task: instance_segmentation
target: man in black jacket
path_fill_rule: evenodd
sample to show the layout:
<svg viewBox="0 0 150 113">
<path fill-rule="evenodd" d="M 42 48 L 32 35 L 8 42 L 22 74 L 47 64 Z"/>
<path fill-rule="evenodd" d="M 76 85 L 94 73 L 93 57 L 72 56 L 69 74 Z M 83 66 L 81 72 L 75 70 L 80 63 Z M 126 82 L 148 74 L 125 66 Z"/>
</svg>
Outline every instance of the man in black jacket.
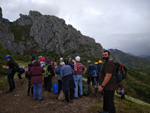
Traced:
<svg viewBox="0 0 150 113">
<path fill-rule="evenodd" d="M 1 66 L 5 69 L 12 69 L 11 73 L 9 74 L 8 75 L 9 90 L 8 93 L 11 92 L 15 89 L 14 76 L 16 72 L 15 69 L 14 71 L 15 64 L 10 55 L 6 55 L 5 58 L 6 62 L 7 60 L 7 65 L 5 66 Z"/>
</svg>

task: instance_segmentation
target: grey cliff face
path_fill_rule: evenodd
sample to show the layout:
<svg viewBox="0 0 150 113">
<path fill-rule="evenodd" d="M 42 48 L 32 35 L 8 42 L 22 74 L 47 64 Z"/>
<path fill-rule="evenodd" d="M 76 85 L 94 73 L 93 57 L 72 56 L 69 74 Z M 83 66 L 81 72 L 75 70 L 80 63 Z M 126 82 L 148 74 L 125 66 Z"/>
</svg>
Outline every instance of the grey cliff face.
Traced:
<svg viewBox="0 0 150 113">
<path fill-rule="evenodd" d="M 70 25 L 66 25 L 64 20 L 54 16 L 44 15 L 36 11 L 31 11 L 30 10 L 29 15 L 24 15 L 20 14 L 20 18 L 15 21 L 12 23 L 14 27 L 10 26 L 10 22 L 5 19 L 4 20 L 1 16 L 0 24 L 4 27 L 0 27 L 0 37 L 3 47 L 6 48 L 10 49 L 14 54 L 29 55 L 34 53 L 47 52 L 51 52 L 55 54 L 62 54 L 71 53 L 75 55 L 85 54 L 89 56 L 99 57 L 100 54 L 102 54 L 103 49 L 101 45 L 97 43 L 96 44 L 94 39 L 83 35 L 78 31 Z M 19 28 L 17 32 L 15 28 Z M 18 34 L 16 36 L 15 32 L 16 33 Z M 2 15 L 1 12 L 0 15 Z M 23 29 L 23 31 L 20 30 Z"/>
</svg>

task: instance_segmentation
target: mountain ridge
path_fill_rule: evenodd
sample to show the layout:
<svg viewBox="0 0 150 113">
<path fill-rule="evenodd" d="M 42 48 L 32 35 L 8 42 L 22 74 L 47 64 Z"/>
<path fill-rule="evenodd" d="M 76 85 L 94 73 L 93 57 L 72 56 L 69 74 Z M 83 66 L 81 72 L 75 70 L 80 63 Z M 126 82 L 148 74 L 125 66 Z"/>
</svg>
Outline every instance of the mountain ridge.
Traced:
<svg viewBox="0 0 150 113">
<path fill-rule="evenodd" d="M 71 25 L 67 25 L 64 20 L 54 16 L 46 15 L 42 15 L 40 12 L 36 11 L 31 11 L 30 10 L 29 15 L 26 15 L 20 14 L 20 18 L 13 22 L 9 22 L 9 20 L 7 20 L 1 17 L 0 20 L 1 25 L 0 30 L 0 39 L 2 44 L 4 48 L 6 48 L 10 50 L 12 54 L 30 55 L 33 54 L 45 52 L 52 53 L 60 55 L 67 54 L 65 53 L 76 55 L 84 55 L 88 56 L 99 57 L 99 55 L 102 55 L 103 49 L 103 48 L 100 43 L 96 43 L 94 39 L 88 36 L 86 36 L 82 35 L 80 31 L 78 31 Z M 1 10 L 1 16 L 2 14 L 2 8 Z"/>
</svg>

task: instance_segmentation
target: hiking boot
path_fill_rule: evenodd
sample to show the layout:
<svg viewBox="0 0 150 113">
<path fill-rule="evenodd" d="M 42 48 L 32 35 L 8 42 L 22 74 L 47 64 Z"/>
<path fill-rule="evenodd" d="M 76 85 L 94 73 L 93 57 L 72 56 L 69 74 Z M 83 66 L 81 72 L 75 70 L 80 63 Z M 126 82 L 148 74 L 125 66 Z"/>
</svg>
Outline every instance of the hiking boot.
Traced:
<svg viewBox="0 0 150 113">
<path fill-rule="evenodd" d="M 76 99 L 78 99 L 78 97 L 73 97 Z"/>
<path fill-rule="evenodd" d="M 69 101 L 65 100 L 63 101 L 67 104 L 69 104 Z"/>
<path fill-rule="evenodd" d="M 37 99 L 38 98 L 34 98 L 35 102 Z"/>
<path fill-rule="evenodd" d="M 39 98 L 39 101 L 43 101 L 44 100 L 43 96 L 40 100 Z"/>
<path fill-rule="evenodd" d="M 72 103 L 75 101 L 72 99 L 69 101 Z"/>
<path fill-rule="evenodd" d="M 5 92 L 6 94 L 9 93 L 13 92 L 13 90 L 10 90 Z"/>
<path fill-rule="evenodd" d="M 99 110 L 98 113 L 109 113 L 103 110 Z"/>
</svg>

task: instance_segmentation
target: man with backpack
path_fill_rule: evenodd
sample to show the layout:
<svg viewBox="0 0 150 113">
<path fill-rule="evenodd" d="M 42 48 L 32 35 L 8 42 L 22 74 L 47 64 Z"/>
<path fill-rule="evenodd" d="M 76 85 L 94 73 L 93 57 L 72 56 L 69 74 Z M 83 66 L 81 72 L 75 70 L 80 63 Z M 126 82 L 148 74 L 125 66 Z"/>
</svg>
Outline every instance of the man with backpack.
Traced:
<svg viewBox="0 0 150 113">
<path fill-rule="evenodd" d="M 113 60 L 111 60 L 110 56 L 110 52 L 107 50 L 106 49 L 103 53 L 103 57 L 102 57 L 105 61 L 105 62 L 101 70 L 99 79 L 100 85 L 98 88 L 98 91 L 102 92 L 103 91 L 104 91 L 103 100 L 103 110 L 100 110 L 97 112 L 102 113 L 115 113 L 114 97 L 114 93 L 117 88 L 118 85 L 117 80 L 115 74 L 116 76 L 116 71 L 115 62 L 114 64 Z"/>
<path fill-rule="evenodd" d="M 48 58 L 46 62 L 46 66 L 45 69 L 46 67 L 44 75 L 45 73 L 46 75 L 46 77 L 44 77 L 44 86 L 45 90 L 48 90 L 46 91 L 51 92 L 51 91 L 52 77 L 56 75 L 55 74 L 52 66 L 50 63 L 50 61 Z"/>
<path fill-rule="evenodd" d="M 12 59 L 10 55 L 6 55 L 5 58 L 6 62 L 7 60 L 7 65 L 2 67 L 7 70 L 11 70 L 11 71 L 8 75 L 8 77 L 9 89 L 8 93 L 13 91 L 14 89 L 15 91 L 15 86 L 14 77 L 15 73 L 19 70 L 17 66 L 16 65 L 16 64 L 13 59 Z"/>
</svg>

